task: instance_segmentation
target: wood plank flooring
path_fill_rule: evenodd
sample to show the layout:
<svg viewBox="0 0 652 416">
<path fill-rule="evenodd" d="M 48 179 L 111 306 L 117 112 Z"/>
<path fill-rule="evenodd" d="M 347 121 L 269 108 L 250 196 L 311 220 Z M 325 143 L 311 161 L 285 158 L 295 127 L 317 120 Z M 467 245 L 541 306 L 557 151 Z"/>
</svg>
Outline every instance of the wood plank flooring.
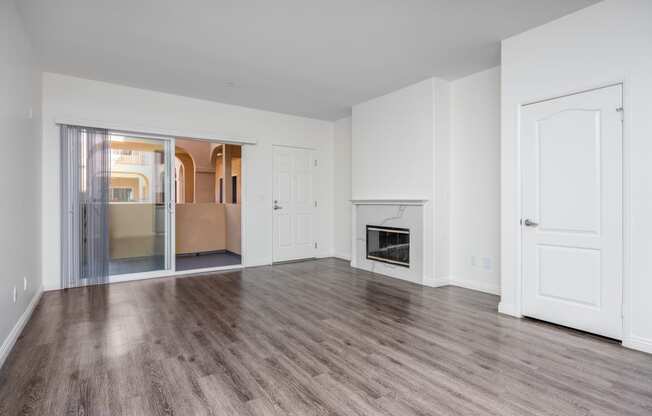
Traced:
<svg viewBox="0 0 652 416">
<path fill-rule="evenodd" d="M 160 279 L 46 293 L 0 374 L 0 415 L 363 415 L 618 415 L 652 415 L 652 356 L 628 350 L 613 342 L 535 321 L 516 319 L 496 314 L 498 297 L 455 287 L 427 288 L 349 268 L 344 261 L 327 259 L 200 277 Z"/>
</svg>

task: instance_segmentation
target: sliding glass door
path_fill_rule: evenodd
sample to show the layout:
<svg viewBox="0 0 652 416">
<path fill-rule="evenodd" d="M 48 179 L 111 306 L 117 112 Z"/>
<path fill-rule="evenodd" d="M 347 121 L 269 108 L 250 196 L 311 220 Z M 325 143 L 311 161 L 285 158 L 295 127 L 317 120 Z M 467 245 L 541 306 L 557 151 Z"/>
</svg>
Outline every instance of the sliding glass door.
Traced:
<svg viewBox="0 0 652 416">
<path fill-rule="evenodd" d="M 66 288 L 102 283 L 133 277 L 126 275 L 154 274 L 174 270 L 173 225 L 172 215 L 173 209 L 171 186 L 174 139 L 149 137 L 86 127 L 61 125 L 62 263 L 61 287 Z"/>
<path fill-rule="evenodd" d="M 170 153 L 171 146 L 169 140 L 133 136 L 116 133 L 111 133 L 110 177 L 108 191 L 109 269 L 110 275 L 119 275 L 167 270 L 172 269 L 171 224 Z"/>
</svg>

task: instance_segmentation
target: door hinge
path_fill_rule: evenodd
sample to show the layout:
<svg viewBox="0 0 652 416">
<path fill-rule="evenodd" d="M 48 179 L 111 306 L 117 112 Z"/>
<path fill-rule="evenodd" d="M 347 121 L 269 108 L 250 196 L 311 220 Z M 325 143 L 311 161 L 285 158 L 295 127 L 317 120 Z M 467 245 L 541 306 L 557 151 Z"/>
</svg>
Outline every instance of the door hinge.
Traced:
<svg viewBox="0 0 652 416">
<path fill-rule="evenodd" d="M 314 244 L 314 248 L 317 249 L 318 247 L 318 245 L 316 241 Z"/>
<path fill-rule="evenodd" d="M 318 205 L 317 201 L 315 199 L 314 203 L 314 207 L 317 207 Z"/>
<path fill-rule="evenodd" d="M 314 166 L 317 167 L 318 166 L 318 162 L 315 158 L 314 162 Z"/>
<path fill-rule="evenodd" d="M 624 121 L 624 109 L 623 107 L 620 107 L 616 108 L 616 110 L 619 114 L 620 112 L 621 121 Z"/>
</svg>

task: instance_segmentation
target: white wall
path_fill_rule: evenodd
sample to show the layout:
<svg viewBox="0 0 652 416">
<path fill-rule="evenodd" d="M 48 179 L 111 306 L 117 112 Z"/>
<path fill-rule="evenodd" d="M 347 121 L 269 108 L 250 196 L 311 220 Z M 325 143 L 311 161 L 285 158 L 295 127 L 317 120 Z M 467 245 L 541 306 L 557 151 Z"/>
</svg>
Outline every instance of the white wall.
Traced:
<svg viewBox="0 0 652 416">
<path fill-rule="evenodd" d="M 354 106 L 352 128 L 353 133 L 352 154 L 352 194 L 354 199 L 368 199 L 391 196 L 396 197 L 428 198 L 432 201 L 434 186 L 434 166 L 433 162 L 434 148 L 434 99 L 433 80 L 429 79 L 397 91 Z"/>
<path fill-rule="evenodd" d="M 624 345 L 652 351 L 652 237 L 652 62 L 652 2 L 648 0 L 606 0 L 595 5 L 504 41 L 502 52 L 502 121 L 501 154 L 502 214 L 501 225 L 502 273 L 502 295 L 500 311 L 520 316 L 520 247 L 519 232 L 520 202 L 518 175 L 518 128 L 519 106 L 530 101 L 552 97 L 620 81 L 624 82 L 625 129 L 624 134 L 625 164 L 625 308 Z"/>
<path fill-rule="evenodd" d="M 451 194 L 450 236 L 451 282 L 456 285 L 498 294 L 500 290 L 500 103 L 500 68 L 497 67 L 451 82 L 452 101 Z"/>
<path fill-rule="evenodd" d="M 244 173 L 246 216 L 245 255 L 245 265 L 250 266 L 272 263 L 272 145 L 278 144 L 314 148 L 319 162 L 315 172 L 315 193 L 319 201 L 315 223 L 315 235 L 318 245 L 318 256 L 329 256 L 332 251 L 333 187 L 332 164 L 333 123 L 212 102 L 49 73 L 44 73 L 43 78 L 43 205 L 48 208 L 43 210 L 43 275 L 46 288 L 59 288 L 60 255 L 59 162 L 59 142 L 58 127 L 54 124 L 55 118 L 64 116 L 79 119 L 94 120 L 172 130 L 217 132 L 222 137 L 245 137 L 257 140 L 259 144 L 245 147 L 246 169 Z"/>
<path fill-rule="evenodd" d="M 434 286 L 448 281 L 448 185 L 450 180 L 447 160 L 449 149 L 449 113 L 450 99 L 448 82 L 432 78 L 354 106 L 352 126 L 352 199 L 376 199 L 380 198 L 399 199 L 427 199 L 428 203 L 424 206 L 426 220 L 424 226 L 426 262 L 422 278 Z"/>
<path fill-rule="evenodd" d="M 354 199 L 405 197 L 429 199 L 427 216 L 431 221 L 425 224 L 430 241 L 426 250 L 433 254 L 427 275 L 435 275 L 435 284 L 449 283 L 477 290 L 498 294 L 500 285 L 500 70 L 496 67 L 449 83 L 435 78 L 429 79 L 356 106 L 353 110 L 352 165 L 352 193 Z"/>
<path fill-rule="evenodd" d="M 349 260 L 351 259 L 351 178 L 351 154 L 352 120 L 350 117 L 339 120 L 334 123 L 333 162 L 333 214 L 334 218 L 333 223 L 333 256 Z"/>
<path fill-rule="evenodd" d="M 434 151 L 434 191 L 433 195 L 434 201 L 434 228 L 435 276 L 439 279 L 450 279 L 450 199 L 451 169 L 450 165 L 451 151 L 451 88 L 449 83 L 438 79 L 434 79 Z"/>
<path fill-rule="evenodd" d="M 11 343 L 19 333 L 13 330 L 30 303 L 41 291 L 40 244 L 40 133 L 39 129 L 40 111 L 40 76 L 32 53 L 32 49 L 13 1 L 9 0 L 0 0 L 0 135 L 2 149 L 0 153 L 0 188 L 4 192 L 0 202 L 0 262 L 2 269 L 0 283 L 0 366 Z M 17 303 L 13 303 L 11 293 L 15 285 L 18 294 Z M 23 277 L 27 278 L 27 290 L 23 290 Z M 33 113 L 32 118 L 28 117 L 31 109 Z"/>
</svg>

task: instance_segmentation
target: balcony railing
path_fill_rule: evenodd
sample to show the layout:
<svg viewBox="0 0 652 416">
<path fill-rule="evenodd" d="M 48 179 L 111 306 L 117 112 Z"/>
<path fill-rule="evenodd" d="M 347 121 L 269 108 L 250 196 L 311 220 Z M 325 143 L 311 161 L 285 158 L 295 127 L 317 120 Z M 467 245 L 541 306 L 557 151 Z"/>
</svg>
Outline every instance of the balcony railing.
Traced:
<svg viewBox="0 0 652 416">
<path fill-rule="evenodd" d="M 146 153 L 137 151 L 126 151 L 114 150 L 112 153 L 113 160 L 116 164 L 139 165 L 146 165 L 147 163 Z"/>
</svg>

